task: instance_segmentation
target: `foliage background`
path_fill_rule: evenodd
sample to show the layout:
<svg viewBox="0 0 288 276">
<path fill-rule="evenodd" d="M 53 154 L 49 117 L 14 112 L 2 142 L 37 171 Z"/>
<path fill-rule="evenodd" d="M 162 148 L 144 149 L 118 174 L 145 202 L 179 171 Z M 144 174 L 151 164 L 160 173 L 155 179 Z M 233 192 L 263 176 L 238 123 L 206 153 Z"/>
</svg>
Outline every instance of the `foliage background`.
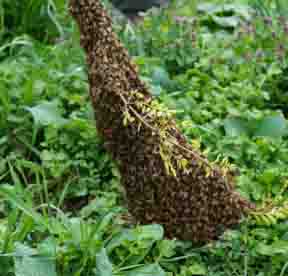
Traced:
<svg viewBox="0 0 288 276">
<path fill-rule="evenodd" d="M 167 275 L 187 276 L 194 275 L 232 275 L 283 276 L 288 273 L 288 212 L 281 217 L 265 216 L 258 222 L 248 217 L 238 226 L 224 234 L 219 241 L 204 246 L 194 245 L 189 242 L 163 240 L 163 229 L 160 225 L 138 226 L 131 224 L 125 208 L 122 189 L 119 184 L 119 175 L 115 165 L 104 151 L 102 141 L 97 135 L 92 111 L 89 100 L 87 78 L 83 52 L 79 46 L 79 35 L 76 26 L 67 13 L 67 3 L 63 0 L 36 1 L 30 0 L 10 1 L 2 0 L 0 12 L 1 32 L 0 60 L 0 230 L 0 275 L 28 276 L 33 275 L 96 275 L 100 276 L 123 275 L 133 276 L 152 275 L 158 276 Z M 214 1 L 198 3 L 197 15 L 193 1 L 174 2 L 166 11 L 151 11 L 140 25 L 125 24 L 125 19 L 115 14 L 115 30 L 139 66 L 142 78 L 147 82 L 154 96 L 176 111 L 178 123 L 193 145 L 205 151 L 209 159 L 237 168 L 235 185 L 240 192 L 259 206 L 285 205 L 287 200 L 288 172 L 288 146 L 287 107 L 288 103 L 287 54 L 288 21 L 285 1 Z"/>
</svg>

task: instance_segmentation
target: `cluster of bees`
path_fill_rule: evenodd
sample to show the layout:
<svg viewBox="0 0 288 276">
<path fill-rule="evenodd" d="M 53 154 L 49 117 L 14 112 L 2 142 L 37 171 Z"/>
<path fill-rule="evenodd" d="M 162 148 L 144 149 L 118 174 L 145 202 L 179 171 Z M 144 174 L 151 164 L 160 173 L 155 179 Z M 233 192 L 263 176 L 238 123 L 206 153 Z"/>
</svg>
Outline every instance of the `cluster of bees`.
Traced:
<svg viewBox="0 0 288 276">
<path fill-rule="evenodd" d="M 186 139 L 178 129 L 174 121 L 169 122 L 172 134 L 182 147 L 173 147 L 173 155 L 176 163 L 177 156 L 184 156 L 188 161 L 185 171 L 178 170 L 176 176 L 168 175 L 159 152 L 160 138 L 149 127 L 143 126 L 139 129 L 137 122 L 132 122 L 127 125 L 123 125 L 123 113 L 127 110 L 127 106 L 132 107 L 141 115 L 141 110 L 137 106 L 135 98 L 131 95 L 131 90 L 141 93 L 148 103 L 151 99 L 151 95 L 143 82 L 139 78 L 137 69 L 131 60 L 127 51 L 120 43 L 112 29 L 112 22 L 99 0 L 70 0 L 70 11 L 79 26 L 81 35 L 81 45 L 86 52 L 89 75 L 90 94 L 95 113 L 97 128 L 104 140 L 105 147 L 117 163 L 121 174 L 121 180 L 126 192 L 128 209 L 137 222 L 144 224 L 155 223 L 162 224 L 165 229 L 166 237 L 199 242 L 206 242 L 217 238 L 223 230 L 238 223 L 242 216 L 251 210 L 253 206 L 239 195 L 229 183 L 223 171 L 215 166 L 207 173 L 207 164 L 203 162 L 184 148 L 191 148 Z"/>
</svg>

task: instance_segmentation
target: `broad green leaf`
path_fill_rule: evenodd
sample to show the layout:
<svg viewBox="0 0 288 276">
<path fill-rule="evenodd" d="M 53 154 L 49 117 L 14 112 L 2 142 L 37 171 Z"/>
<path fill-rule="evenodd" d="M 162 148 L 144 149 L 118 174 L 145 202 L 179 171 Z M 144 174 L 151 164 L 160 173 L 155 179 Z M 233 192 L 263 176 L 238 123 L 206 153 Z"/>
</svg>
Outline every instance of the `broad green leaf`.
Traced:
<svg viewBox="0 0 288 276">
<path fill-rule="evenodd" d="M 164 231 L 162 226 L 157 224 L 153 224 L 151 225 L 146 225 L 139 227 L 135 228 L 135 230 L 134 230 L 139 240 L 140 239 L 149 239 L 157 241 L 162 239 L 164 235 Z"/>
<path fill-rule="evenodd" d="M 56 102 L 45 102 L 33 107 L 26 107 L 26 108 L 32 115 L 34 120 L 37 125 L 53 125 L 60 126 L 68 122 L 67 121 L 67 120 L 62 117 L 59 110 Z"/>
<path fill-rule="evenodd" d="M 128 229 L 130 230 L 125 229 L 111 240 L 106 247 L 108 252 L 110 252 L 115 248 L 122 244 L 123 242 L 128 241 L 144 240 L 157 241 L 162 240 L 164 233 L 163 227 L 160 225 L 154 224 L 152 225 L 148 225 L 140 226 L 134 229 Z"/>
<path fill-rule="evenodd" d="M 254 200 L 261 200 L 259 199 L 263 198 L 264 190 L 263 185 L 261 185 L 257 182 L 253 183 L 250 183 L 250 193 Z"/>
<path fill-rule="evenodd" d="M 126 276 L 164 276 L 166 275 L 162 268 L 161 268 L 159 264 L 150 264 L 148 265 L 143 265 L 142 267 L 136 268 L 132 270 L 128 271 L 123 274 Z"/>
<path fill-rule="evenodd" d="M 280 137 L 286 133 L 287 127 L 287 122 L 283 116 L 281 115 L 271 115 L 273 116 L 268 116 L 259 121 L 257 126 L 254 132 L 254 136 L 261 136 L 276 137 Z"/>
<path fill-rule="evenodd" d="M 267 71 L 267 77 L 272 77 L 276 75 L 282 74 L 281 66 L 279 64 L 274 62 L 275 63 L 272 63 L 269 67 Z"/>
<path fill-rule="evenodd" d="M 234 136 L 249 135 L 249 130 L 246 122 L 243 120 L 239 118 L 229 118 L 225 120 L 224 121 L 224 128 L 227 136 Z"/>
<path fill-rule="evenodd" d="M 169 75 L 165 69 L 161 67 L 155 67 L 152 74 L 152 80 L 154 85 L 166 85 L 170 83 L 170 79 Z"/>
<path fill-rule="evenodd" d="M 221 17 L 219 16 L 212 15 L 212 18 L 215 23 L 222 27 L 229 27 L 234 28 L 238 26 L 240 22 L 240 20 L 238 16 Z"/>
<path fill-rule="evenodd" d="M 273 254 L 271 248 L 272 247 L 263 243 L 259 243 L 257 247 L 256 248 L 257 253 L 261 255 L 270 256 L 274 255 Z"/>
<path fill-rule="evenodd" d="M 198 11 L 202 13 L 213 14 L 215 15 L 216 14 L 230 13 L 236 14 L 240 16 L 246 20 L 249 20 L 251 17 L 250 10 L 249 6 L 238 4 L 228 4 L 220 5 L 209 3 L 202 3 L 198 5 Z"/>
<path fill-rule="evenodd" d="M 57 276 L 55 260 L 53 259 L 41 257 L 16 257 L 14 258 L 15 266 L 15 276 Z"/>
<path fill-rule="evenodd" d="M 152 94 L 152 95 L 157 96 L 159 96 L 161 94 L 162 90 L 161 86 L 159 85 L 151 85 L 150 89 Z"/>
<path fill-rule="evenodd" d="M 174 255 L 175 255 L 176 242 L 173 240 L 168 240 L 164 239 L 166 240 L 161 240 L 158 245 L 158 246 L 160 253 L 161 256 L 166 258 L 170 258 Z"/>
<path fill-rule="evenodd" d="M 83 238 L 83 229 L 82 225 L 83 223 L 81 219 L 79 218 L 71 218 L 70 221 L 70 229 L 72 237 L 73 242 L 78 245 L 80 244 Z"/>
<path fill-rule="evenodd" d="M 252 11 L 248 5 L 240 5 L 242 4 L 238 5 L 234 4 L 234 5 L 232 4 L 231 7 L 232 5 L 234 6 L 234 9 L 235 13 L 240 16 L 244 19 L 248 21 L 251 20 L 252 16 Z M 224 8 L 225 10 L 225 6 L 229 6 L 229 4 L 227 5 L 225 5 Z"/>
<path fill-rule="evenodd" d="M 189 273 L 191 273 L 191 275 L 207 275 L 207 271 L 206 267 L 203 264 L 197 263 L 194 264 L 189 267 Z"/>
<path fill-rule="evenodd" d="M 259 181 L 267 185 L 271 184 L 277 180 L 278 172 L 278 171 L 272 168 L 268 168 L 270 169 L 266 169 L 262 174 L 262 175 L 259 176 Z"/>
<path fill-rule="evenodd" d="M 217 5 L 211 3 L 207 3 L 208 2 L 204 3 L 200 3 L 197 8 L 198 11 L 202 13 L 214 13 L 216 11 Z"/>
<path fill-rule="evenodd" d="M 265 243 L 260 243 L 256 248 L 256 250 L 259 254 L 267 256 L 274 256 L 280 254 L 287 256 L 288 254 L 288 241 L 280 240 L 279 240 L 270 245 L 264 244 Z"/>
<path fill-rule="evenodd" d="M 15 267 L 15 275 L 18 276 L 56 276 L 56 267 L 54 259 L 36 256 L 38 251 L 34 249 L 20 243 L 16 243 L 15 248 L 15 255 L 14 259 Z"/>
<path fill-rule="evenodd" d="M 178 1 L 181 3 L 178 7 L 177 5 L 177 9 L 174 10 L 174 14 L 175 13 L 179 16 L 185 16 L 189 17 L 194 16 L 197 14 L 197 4 L 198 0 L 187 0 L 183 1 Z"/>
<path fill-rule="evenodd" d="M 116 207 L 115 209 L 110 212 L 102 217 L 101 221 L 99 223 L 92 234 L 91 237 L 92 238 L 101 240 L 104 233 L 108 227 L 108 226 L 113 224 L 113 219 L 114 219 L 116 214 L 119 210 L 118 211 Z"/>
<path fill-rule="evenodd" d="M 19 257 L 31 257 L 37 254 L 37 251 L 36 250 L 25 245 L 17 242 L 15 244 L 15 255 Z"/>
<path fill-rule="evenodd" d="M 56 257 L 57 246 L 57 242 L 55 238 L 52 236 L 50 236 L 38 245 L 38 249 L 39 253 L 43 256 Z"/>
<path fill-rule="evenodd" d="M 131 230 L 124 229 L 121 233 L 115 235 L 112 239 L 108 244 L 106 247 L 108 252 L 110 253 L 113 249 L 119 246 L 125 241 L 131 241 L 135 239 L 135 237 L 131 234 Z"/>
<path fill-rule="evenodd" d="M 96 264 L 95 275 L 98 276 L 112 276 L 113 274 L 112 269 L 113 271 L 113 268 L 111 262 L 110 262 L 105 248 L 102 248 L 100 252 L 97 254 L 96 255 Z"/>
<path fill-rule="evenodd" d="M 288 255 L 288 241 L 280 240 L 276 241 L 272 244 L 272 247 L 274 254 L 282 254 L 286 256 Z"/>
</svg>

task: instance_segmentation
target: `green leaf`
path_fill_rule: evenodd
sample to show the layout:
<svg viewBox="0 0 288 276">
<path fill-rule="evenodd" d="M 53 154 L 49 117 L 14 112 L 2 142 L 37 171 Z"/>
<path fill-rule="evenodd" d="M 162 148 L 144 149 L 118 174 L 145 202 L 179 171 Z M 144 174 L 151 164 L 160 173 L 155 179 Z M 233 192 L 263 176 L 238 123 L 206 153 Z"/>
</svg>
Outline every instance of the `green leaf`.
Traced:
<svg viewBox="0 0 288 276">
<path fill-rule="evenodd" d="M 226 4 L 220 5 L 209 3 L 202 3 L 198 5 L 198 10 L 200 13 L 223 15 L 223 13 L 230 13 L 239 15 L 242 18 L 246 20 L 250 20 L 251 17 L 250 10 L 249 6 L 245 5 L 237 4 Z"/>
<path fill-rule="evenodd" d="M 273 76 L 282 74 L 281 66 L 277 63 L 273 62 L 275 63 L 272 63 L 269 67 L 267 71 L 267 77 L 273 77 Z"/>
<path fill-rule="evenodd" d="M 224 128 L 227 136 L 234 136 L 249 135 L 249 129 L 246 122 L 242 119 L 238 118 L 228 118 L 224 120 Z"/>
<path fill-rule="evenodd" d="M 139 239 L 149 239 L 157 241 L 163 239 L 164 233 L 163 227 L 161 225 L 155 224 L 151 224 L 153 225 L 146 225 L 139 227 L 134 230 L 136 232 L 138 240 Z"/>
<path fill-rule="evenodd" d="M 128 241 L 144 240 L 157 241 L 162 240 L 164 235 L 164 231 L 162 226 L 161 225 L 153 224 L 154 225 L 150 225 L 140 226 L 134 229 L 128 229 L 130 230 L 125 229 L 120 233 L 113 238 L 106 247 L 108 252 L 110 252 L 115 248 L 122 244 L 123 242 Z"/>
<path fill-rule="evenodd" d="M 264 118 L 260 121 L 259 120 L 258 125 L 254 132 L 254 136 L 262 136 L 275 137 L 279 137 L 283 136 L 286 132 L 287 128 L 287 122 L 283 116 L 281 115 L 271 115 L 273 116 L 268 116 Z"/>
<path fill-rule="evenodd" d="M 21 210 L 27 215 L 31 217 L 37 223 L 44 226 L 45 228 L 49 228 L 48 224 L 45 219 L 45 218 L 35 211 L 25 202 L 24 202 L 22 198 L 20 198 L 18 194 L 15 194 L 15 189 L 12 188 L 14 187 L 8 186 L 1 186 L 0 189 L 0 196 L 1 194 L 4 198 L 4 199 L 9 201 L 13 203 L 17 208 Z"/>
<path fill-rule="evenodd" d="M 15 257 L 14 256 L 15 270 L 15 275 L 18 276 L 57 276 L 56 272 L 56 268 L 55 259 L 37 256 L 38 257 L 33 257 L 31 256 L 36 255 L 37 251 L 24 245 L 20 244 L 16 244 Z"/>
<path fill-rule="evenodd" d="M 31 113 L 36 124 L 45 126 L 46 125 L 53 125 L 60 126 L 68 122 L 67 121 L 67 120 L 62 117 L 58 108 L 57 102 L 53 101 L 55 102 L 44 102 L 36 106 L 29 108 L 31 107 L 26 107 L 27 110 Z"/>
<path fill-rule="evenodd" d="M 263 175 L 259 175 L 259 181 L 264 184 L 266 185 L 273 184 L 274 181 L 278 179 L 278 171 L 272 168 L 268 168 L 270 169 L 266 169 L 262 174 Z"/>
<path fill-rule="evenodd" d="M 150 265 L 145 265 L 141 267 L 136 268 L 132 270 L 128 271 L 123 274 L 126 276 L 165 276 L 165 272 L 163 270 L 160 266 L 159 264 L 148 264 Z"/>
<path fill-rule="evenodd" d="M 259 254 L 267 256 L 274 256 L 280 254 L 286 256 L 287 256 L 288 252 L 288 241 L 280 240 L 281 241 L 277 241 L 270 245 L 264 244 L 265 243 L 260 243 L 256 248 L 256 250 Z"/>
<path fill-rule="evenodd" d="M 197 8 L 197 10 L 201 13 L 209 13 L 207 14 L 213 13 L 215 12 L 217 5 L 210 3 L 200 3 Z"/>
<path fill-rule="evenodd" d="M 102 237 L 104 233 L 109 226 L 109 225 L 113 225 L 113 221 L 118 211 L 119 213 L 119 209 L 115 208 L 116 209 L 110 210 L 112 211 L 103 216 L 101 220 L 95 229 L 93 233 L 93 237 L 91 236 L 92 238 L 100 240 L 102 240 Z"/>
<path fill-rule="evenodd" d="M 151 85 L 150 89 L 152 94 L 154 95 L 152 96 L 157 96 L 161 95 L 162 89 L 160 85 Z"/>
<path fill-rule="evenodd" d="M 184 1 L 178 1 L 181 3 L 174 11 L 177 15 L 178 16 L 185 16 L 189 17 L 194 16 L 197 14 L 197 0 L 186 0 Z"/>
<path fill-rule="evenodd" d="M 158 85 L 164 85 L 164 86 L 169 84 L 170 83 L 170 79 L 169 75 L 165 69 L 161 67 L 155 67 L 152 74 L 152 78 L 153 84 L 157 86 Z"/>
<path fill-rule="evenodd" d="M 202 264 L 198 263 L 196 263 L 194 264 L 189 267 L 189 271 L 190 275 L 207 275 L 207 271 L 206 267 Z"/>
<path fill-rule="evenodd" d="M 219 16 L 212 15 L 212 18 L 214 22 L 218 25 L 222 27 L 229 27 L 233 28 L 237 27 L 240 23 L 240 20 L 238 16 L 221 17 Z"/>
<path fill-rule="evenodd" d="M 15 260 L 15 275 L 18 276 L 57 276 L 56 272 L 56 268 L 55 261 L 47 258 L 39 257 L 26 257 L 22 258 L 16 257 Z"/>
<path fill-rule="evenodd" d="M 15 244 L 15 254 L 16 256 L 25 257 L 31 257 L 37 254 L 37 251 L 36 250 L 25 245 L 17 242 Z"/>
<path fill-rule="evenodd" d="M 176 242 L 173 240 L 161 240 L 158 245 L 159 251 L 160 251 L 160 255 L 166 258 L 170 258 L 174 255 L 175 255 Z"/>
<path fill-rule="evenodd" d="M 96 255 L 96 264 L 95 275 L 98 276 L 112 276 L 113 274 L 112 269 L 113 271 L 113 268 L 111 262 L 110 262 L 105 248 L 102 248 L 100 252 Z"/>
<path fill-rule="evenodd" d="M 56 257 L 57 245 L 56 239 L 52 236 L 50 236 L 38 245 L 38 250 L 41 255 L 49 257 Z"/>
<path fill-rule="evenodd" d="M 70 229 L 72 237 L 73 242 L 77 245 L 79 245 L 81 242 L 83 238 L 83 223 L 81 219 L 79 218 L 71 218 L 70 221 Z"/>
</svg>

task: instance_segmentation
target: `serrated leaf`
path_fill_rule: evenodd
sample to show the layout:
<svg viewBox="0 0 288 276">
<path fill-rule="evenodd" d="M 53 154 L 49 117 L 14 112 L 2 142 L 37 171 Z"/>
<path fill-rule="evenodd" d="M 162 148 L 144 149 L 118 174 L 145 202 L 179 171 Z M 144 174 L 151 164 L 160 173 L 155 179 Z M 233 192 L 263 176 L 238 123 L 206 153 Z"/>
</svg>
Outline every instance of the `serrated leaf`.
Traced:
<svg viewBox="0 0 288 276">
<path fill-rule="evenodd" d="M 53 101 L 55 102 L 44 102 L 36 106 L 32 107 L 26 107 L 26 111 L 27 109 L 32 114 L 34 121 L 37 125 L 44 125 L 42 126 L 49 125 L 53 125 L 60 126 L 68 122 L 67 121 L 67 120 L 62 117 L 58 108 L 57 102 Z"/>
</svg>

